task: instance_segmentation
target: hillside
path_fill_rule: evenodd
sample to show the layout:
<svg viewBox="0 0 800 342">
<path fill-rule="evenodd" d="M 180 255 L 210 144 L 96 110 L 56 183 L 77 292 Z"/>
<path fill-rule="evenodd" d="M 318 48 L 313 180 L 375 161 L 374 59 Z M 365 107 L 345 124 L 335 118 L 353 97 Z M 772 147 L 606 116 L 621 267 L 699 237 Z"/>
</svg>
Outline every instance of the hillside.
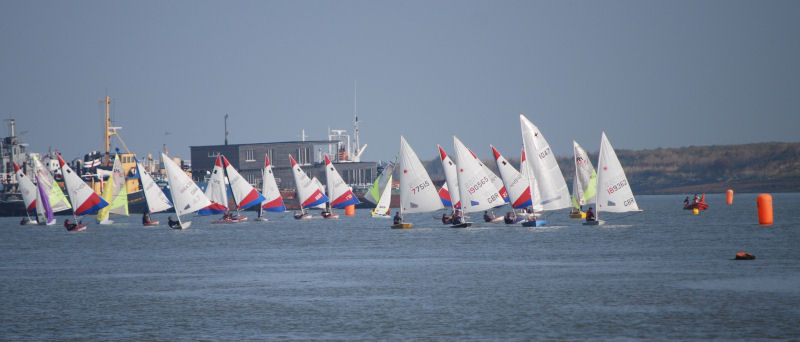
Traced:
<svg viewBox="0 0 800 342">
<path fill-rule="evenodd" d="M 625 170 L 635 194 L 675 194 L 711 192 L 722 192 L 729 188 L 739 192 L 793 192 L 800 191 L 800 143 L 761 143 L 738 145 L 694 146 L 678 148 L 663 148 L 647 150 L 617 150 L 618 157 Z M 573 156 L 561 156 L 557 159 L 570 189 L 574 173 Z M 439 160 L 435 159 L 424 163 L 437 185 L 443 182 L 444 176 Z M 496 172 L 495 160 L 484 160 L 485 164 Z M 597 151 L 589 154 L 594 165 L 597 160 Z M 518 168 L 519 158 L 510 158 L 511 163 Z"/>
</svg>

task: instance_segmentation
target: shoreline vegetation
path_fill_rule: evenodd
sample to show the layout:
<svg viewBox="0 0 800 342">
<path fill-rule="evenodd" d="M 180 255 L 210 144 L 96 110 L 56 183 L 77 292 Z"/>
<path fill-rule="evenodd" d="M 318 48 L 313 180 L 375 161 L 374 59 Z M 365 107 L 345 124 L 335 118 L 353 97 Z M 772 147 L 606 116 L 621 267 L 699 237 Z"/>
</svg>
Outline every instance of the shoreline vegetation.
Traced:
<svg viewBox="0 0 800 342">
<path fill-rule="evenodd" d="M 676 148 L 662 148 L 643 150 L 631 150 L 617 149 L 616 152 L 636 195 L 703 193 L 713 193 L 724 192 L 728 189 L 743 193 L 766 192 L 800 192 L 800 142 L 771 142 L 734 145 L 693 146 Z M 568 185 L 572 183 L 574 172 L 573 156 L 558 156 L 557 160 Z M 440 162 L 435 159 L 424 163 L 434 180 L 444 180 L 444 175 Z M 494 161 L 484 160 L 484 164 L 497 173 Z M 518 169 L 520 158 L 512 158 L 508 160 Z M 590 159 L 596 164 L 597 152 L 589 152 Z"/>
</svg>

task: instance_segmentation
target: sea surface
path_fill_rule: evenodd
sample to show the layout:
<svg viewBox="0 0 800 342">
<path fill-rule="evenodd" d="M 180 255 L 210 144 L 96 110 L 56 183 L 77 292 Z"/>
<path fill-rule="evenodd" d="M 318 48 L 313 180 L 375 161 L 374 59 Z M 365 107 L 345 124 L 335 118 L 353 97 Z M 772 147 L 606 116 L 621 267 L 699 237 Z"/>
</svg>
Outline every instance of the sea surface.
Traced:
<svg viewBox="0 0 800 342">
<path fill-rule="evenodd" d="M 167 214 L 153 215 L 163 223 L 160 227 L 142 228 L 139 216 L 115 217 L 116 225 L 100 226 L 92 221 L 85 232 L 68 233 L 60 226 L 19 226 L 19 218 L 0 218 L 0 340 L 160 340 L 420 340 L 424 341 L 517 340 L 718 340 L 723 341 L 800 340 L 800 194 L 773 194 L 775 224 L 758 226 L 755 194 L 736 194 L 733 205 L 726 205 L 722 194 L 707 194 L 710 209 L 695 216 L 682 209 L 683 196 L 637 196 L 641 214 L 599 214 L 609 225 L 598 227 L 583 226 L 564 212 L 549 213 L 549 226 L 535 228 L 479 223 L 477 228 L 455 229 L 442 225 L 430 214 L 408 215 L 415 229 L 389 230 L 390 220 L 370 218 L 367 209 L 337 220 L 294 221 L 289 213 L 268 215 L 270 221 L 223 225 L 210 224 L 216 217 L 190 217 L 192 227 L 180 232 L 165 227 Z M 756 254 L 756 261 L 732 261 L 740 250 Z M 472 220 L 481 222 L 481 214 L 473 214 Z"/>
</svg>

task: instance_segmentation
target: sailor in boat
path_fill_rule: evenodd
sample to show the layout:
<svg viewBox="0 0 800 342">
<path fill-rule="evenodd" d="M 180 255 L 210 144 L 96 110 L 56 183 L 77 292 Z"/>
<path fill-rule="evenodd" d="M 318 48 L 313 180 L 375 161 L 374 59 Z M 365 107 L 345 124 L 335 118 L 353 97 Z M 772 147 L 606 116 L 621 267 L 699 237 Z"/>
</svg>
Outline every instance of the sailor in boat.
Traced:
<svg viewBox="0 0 800 342">
<path fill-rule="evenodd" d="M 451 216 L 446 215 L 446 213 L 442 213 L 442 217 L 441 219 L 443 224 L 450 224 L 452 219 Z"/>
<path fill-rule="evenodd" d="M 493 218 L 493 216 L 489 216 L 491 215 L 487 212 L 489 211 L 485 211 L 483 217 L 486 223 L 487 222 L 491 222 Z"/>
<path fill-rule="evenodd" d="M 513 224 L 516 220 L 516 214 L 514 211 L 510 211 L 508 212 L 507 212 L 504 218 L 504 222 L 507 224 Z"/>
<path fill-rule="evenodd" d="M 66 219 L 65 219 L 64 223 L 64 227 L 69 230 L 73 229 L 78 226 L 76 225 L 78 224 L 70 222 L 70 220 Z"/>
<path fill-rule="evenodd" d="M 700 199 L 698 195 L 696 194 L 694 194 L 693 204 L 695 204 L 699 203 Z"/>
<path fill-rule="evenodd" d="M 28 222 L 27 221 L 26 217 L 22 217 L 21 222 L 20 220 L 20 225 L 24 225 Z"/>
<path fill-rule="evenodd" d="M 174 221 L 170 215 L 168 218 L 168 224 L 170 227 L 174 227 L 178 225 L 179 225 L 179 223 L 178 221 Z"/>
<path fill-rule="evenodd" d="M 400 215 L 399 210 L 394 217 L 393 220 L 393 221 L 395 225 L 402 223 L 402 217 Z"/>
<path fill-rule="evenodd" d="M 460 210 L 456 210 L 453 216 L 452 220 L 452 224 L 455 225 L 462 224 L 462 216 Z"/>
<path fill-rule="evenodd" d="M 151 223 L 150 213 L 149 215 L 149 213 L 145 211 L 143 215 L 142 220 L 143 225 L 146 225 Z"/>
<path fill-rule="evenodd" d="M 595 215 L 591 206 L 589 208 L 586 213 L 586 221 L 589 222 L 595 221 Z"/>
<path fill-rule="evenodd" d="M 687 208 L 689 207 L 689 198 L 687 195 L 684 200 L 684 207 Z"/>
</svg>

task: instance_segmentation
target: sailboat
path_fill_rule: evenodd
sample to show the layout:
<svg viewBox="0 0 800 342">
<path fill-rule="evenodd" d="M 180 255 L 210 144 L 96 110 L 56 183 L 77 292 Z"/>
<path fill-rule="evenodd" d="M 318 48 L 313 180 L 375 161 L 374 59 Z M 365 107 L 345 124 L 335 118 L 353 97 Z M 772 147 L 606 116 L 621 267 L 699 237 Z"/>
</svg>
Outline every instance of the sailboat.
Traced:
<svg viewBox="0 0 800 342">
<path fill-rule="evenodd" d="M 109 205 L 99 210 L 97 216 L 97 220 L 99 224 L 104 225 L 112 224 L 114 222 L 108 218 L 110 213 L 114 214 L 128 216 L 128 203 L 126 181 L 121 161 L 118 155 L 115 155 L 112 172 L 110 177 L 106 182 L 103 189 L 102 194 L 103 199 L 109 203 Z"/>
<path fill-rule="evenodd" d="M 401 141 L 399 157 L 400 209 L 399 213 L 401 220 L 393 225 L 392 228 L 412 228 L 414 224 L 402 222 L 403 215 L 407 213 L 421 213 L 439 210 L 443 208 L 442 204 L 438 197 L 436 189 L 427 172 L 414 151 L 407 142 L 403 136 L 401 136 Z"/>
<path fill-rule="evenodd" d="M 81 224 L 77 217 L 94 213 L 110 204 L 96 194 L 63 160 L 60 155 L 57 155 L 63 178 L 73 209 L 73 217 L 75 221 L 71 226 L 65 227 L 69 231 L 81 231 L 86 229 L 86 226 Z"/>
<path fill-rule="evenodd" d="M 38 223 L 37 220 L 31 219 L 30 215 L 36 213 L 37 200 L 37 188 L 30 179 L 26 176 L 15 162 L 12 162 L 14 167 L 17 181 L 23 198 L 23 202 L 26 208 L 26 214 L 27 220 L 24 220 L 25 224 L 34 225 Z"/>
<path fill-rule="evenodd" d="M 388 182 L 386 186 L 384 186 L 383 190 L 380 195 L 376 206 L 371 213 L 372 218 L 390 218 L 391 193 L 391 189 L 392 175 L 390 171 L 387 178 Z"/>
<path fill-rule="evenodd" d="M 224 164 L 226 173 L 230 184 L 234 200 L 237 207 L 237 212 L 255 205 L 260 205 L 265 199 L 251 184 L 240 175 L 224 156 L 221 156 L 222 160 Z M 237 215 L 230 219 L 233 222 L 240 222 L 245 221 L 248 217 Z"/>
<path fill-rule="evenodd" d="M 153 179 L 146 171 L 144 167 L 138 161 L 138 159 L 134 158 L 137 170 L 137 174 L 141 185 L 145 202 L 145 214 L 148 218 L 147 223 L 143 222 L 143 226 L 157 226 L 160 221 L 153 221 L 149 220 L 149 214 L 163 211 L 172 207 L 172 203 L 170 201 Z"/>
<path fill-rule="evenodd" d="M 595 198 L 597 186 L 597 175 L 593 166 L 586 152 L 577 142 L 573 140 L 574 159 L 575 169 L 575 173 L 572 190 L 572 210 L 570 214 L 570 218 L 585 218 L 585 214 L 582 210 L 582 206 L 593 203 L 595 203 Z"/>
<path fill-rule="evenodd" d="M 269 159 L 269 155 L 265 155 L 265 166 L 262 172 L 262 194 L 265 199 L 262 203 L 259 210 L 259 215 L 256 221 L 267 221 L 263 214 L 263 211 L 280 212 L 285 212 L 285 206 L 275 179 Z"/>
<path fill-rule="evenodd" d="M 190 227 L 191 223 L 190 221 L 183 222 L 180 216 L 195 212 L 212 204 L 210 201 L 186 173 L 173 161 L 165 154 L 162 153 L 162 161 L 164 165 L 173 202 L 177 217 L 177 222 L 169 222 L 170 227 L 174 229 L 185 229 Z"/>
<path fill-rule="evenodd" d="M 207 206 L 199 210 L 198 215 L 211 215 L 224 213 L 228 211 L 227 203 L 228 205 L 227 191 L 224 176 L 224 170 L 222 164 L 222 159 L 221 155 L 217 155 L 217 158 L 205 191 L 205 196 L 212 202 Z"/>
<path fill-rule="evenodd" d="M 371 216 L 375 218 L 390 218 L 391 192 L 394 167 L 397 163 L 391 163 L 383 168 L 381 173 L 367 192 L 365 198 L 371 202 L 375 203 L 376 206 L 371 213 Z"/>
<path fill-rule="evenodd" d="M 306 175 L 290 154 L 290 159 L 297 191 L 296 196 L 301 208 L 301 213 L 295 215 L 295 219 L 310 219 L 311 215 L 306 212 L 306 208 L 315 207 L 328 201 L 328 198 L 320 188 L 319 185 Z"/>
<path fill-rule="evenodd" d="M 392 174 L 394 169 L 395 163 L 391 163 L 384 167 L 382 171 L 375 180 L 372 185 L 367 191 L 364 197 L 366 199 L 370 202 L 377 205 L 384 190 L 387 185 L 391 186 L 391 180 Z"/>
<path fill-rule="evenodd" d="M 439 149 L 439 158 L 442 163 L 442 168 L 444 171 L 444 178 L 445 182 L 442 187 L 450 196 L 446 199 L 448 204 L 444 206 L 449 206 L 453 208 L 453 213 L 457 210 L 461 209 L 461 199 L 458 192 L 458 173 L 456 170 L 456 164 L 444 150 L 441 145 L 436 145 Z"/>
<path fill-rule="evenodd" d="M 566 183 L 553 153 L 548 143 L 539 129 L 528 120 L 524 115 L 520 114 L 520 121 L 522 137 L 525 152 L 528 157 L 528 166 L 531 172 L 530 177 L 535 180 L 540 196 L 538 199 L 534 198 L 534 209 L 538 204 L 545 210 L 557 210 L 570 207 L 570 197 Z"/>
<path fill-rule="evenodd" d="M 512 209 L 512 214 L 515 209 L 525 209 L 532 206 L 531 184 L 527 178 L 510 164 L 500 153 L 495 147 L 490 145 L 494 155 L 499 172 L 509 196 Z M 504 219 L 506 223 L 516 223 L 515 215 L 507 214 Z M 521 164 L 521 168 L 526 166 L 526 164 Z"/>
<path fill-rule="evenodd" d="M 49 201 L 47 192 L 43 186 L 43 183 L 39 181 L 38 175 L 34 175 L 37 182 L 37 191 L 38 189 L 37 198 L 37 211 L 38 223 L 46 225 L 54 225 L 56 222 L 52 208 Z"/>
<path fill-rule="evenodd" d="M 56 213 L 67 210 L 72 208 L 70 204 L 59 185 L 55 181 L 52 175 L 34 155 L 33 158 L 35 172 L 38 180 L 45 192 L 48 198 L 51 207 L 54 213 Z"/>
<path fill-rule="evenodd" d="M 602 131 L 600 149 L 598 159 L 597 184 L 598 190 L 596 200 L 597 204 L 595 220 L 583 222 L 584 225 L 601 225 L 605 222 L 599 219 L 600 212 L 613 212 L 617 213 L 637 211 L 641 211 L 639 208 L 619 160 L 611 144 L 607 138 L 605 132 Z"/>
<path fill-rule="evenodd" d="M 483 165 L 474 155 L 458 138 L 454 136 L 453 141 L 456 159 L 457 176 L 459 191 L 461 198 L 461 215 L 474 212 L 485 211 L 504 204 L 504 199 L 500 194 L 498 188 L 491 182 L 490 177 Z M 461 221 L 454 215 L 452 227 L 461 228 L 470 226 L 471 222 Z"/>
<path fill-rule="evenodd" d="M 330 157 L 325 153 L 325 171 L 327 183 L 330 210 L 325 211 L 329 214 L 322 216 L 329 219 L 334 218 L 338 218 L 338 214 L 334 214 L 332 211 L 333 208 L 344 208 L 351 205 L 359 204 L 360 202 L 353 193 L 351 187 L 345 183 L 341 176 L 337 171 L 329 158 Z"/>
</svg>

